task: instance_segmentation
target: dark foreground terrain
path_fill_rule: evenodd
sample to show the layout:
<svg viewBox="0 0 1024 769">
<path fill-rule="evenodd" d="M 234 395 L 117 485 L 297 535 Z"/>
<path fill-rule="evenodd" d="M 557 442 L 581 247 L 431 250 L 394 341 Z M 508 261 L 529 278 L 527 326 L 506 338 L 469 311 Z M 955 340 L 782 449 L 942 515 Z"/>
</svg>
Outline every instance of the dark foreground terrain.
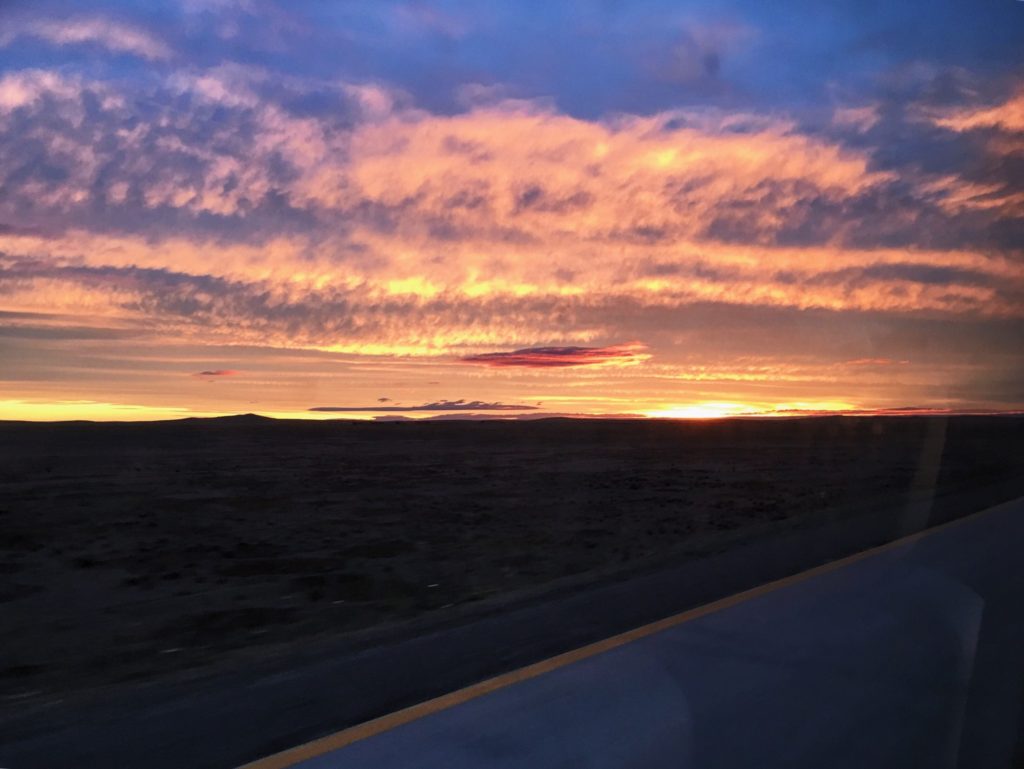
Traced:
<svg viewBox="0 0 1024 769">
<path fill-rule="evenodd" d="M 712 552 L 786 528 L 807 527 L 881 510 L 904 516 L 912 500 L 975 494 L 984 505 L 1024 493 L 1024 419 L 1009 417 L 903 418 L 830 418 L 701 422 L 580 421 L 408 423 L 288 422 L 241 417 L 142 424 L 0 424 L 0 711 L 24 710 L 93 689 L 211 668 L 348 632 L 433 614 L 455 614 L 552 585 L 581 582 Z M 929 523 L 917 513 L 908 528 Z"/>
</svg>

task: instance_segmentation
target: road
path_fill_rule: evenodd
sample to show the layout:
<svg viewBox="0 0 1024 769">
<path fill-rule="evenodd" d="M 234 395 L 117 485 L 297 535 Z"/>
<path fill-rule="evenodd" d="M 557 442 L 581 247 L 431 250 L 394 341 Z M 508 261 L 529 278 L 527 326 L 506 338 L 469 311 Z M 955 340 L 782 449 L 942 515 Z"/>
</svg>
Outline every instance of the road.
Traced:
<svg viewBox="0 0 1024 769">
<path fill-rule="evenodd" d="M 859 517 L 789 532 L 656 571 L 513 604 L 493 613 L 429 627 L 413 626 L 400 635 L 368 643 L 366 638 L 304 646 L 301 653 L 179 682 L 159 682 L 97 695 L 89 701 L 69 701 L 45 710 L 21 713 L 0 722 L 0 766 L 10 769 L 108 769 L 115 767 L 227 769 L 586 645 L 893 539 L 906 529 L 908 520 L 938 523 L 983 507 L 983 499 L 971 497 L 927 500 L 897 516 L 890 510 L 867 511 Z M 1006 638 L 1019 644 L 1019 617 L 1006 611 L 1007 596 L 1019 601 L 1021 572 L 1014 559 L 1022 546 L 1020 525 L 1012 515 L 990 513 L 964 531 L 981 538 L 987 556 L 979 562 L 967 560 L 962 567 L 971 570 L 971 586 L 986 602 L 975 672 L 993 663 L 999 679 L 1013 682 L 1017 699 L 1024 690 L 1018 670 L 1003 661 Z M 684 692 L 693 714 L 703 692 L 721 691 L 713 708 L 735 708 L 735 719 L 744 717 L 742 696 L 730 703 L 711 672 L 730 673 L 729 657 L 708 661 L 690 673 L 683 658 L 670 663 L 654 655 L 644 664 L 624 649 L 613 653 L 628 656 L 628 665 L 676 671 L 647 693 Z M 730 626 L 730 611 L 696 625 L 708 634 L 684 637 L 684 648 L 748 649 L 746 656 L 799 673 L 787 647 L 777 648 L 743 636 L 744 620 Z M 876 584 L 877 591 L 854 585 L 841 600 L 866 616 L 873 605 L 915 597 Z M 587 709 L 577 711 L 579 721 L 558 727 L 557 744 L 570 746 Z M 702 715 L 695 750 L 718 746 L 716 733 L 704 731 Z M 987 727 L 971 715 L 964 728 L 968 736 Z M 684 673 L 694 689 L 685 692 L 673 680 Z M 739 748 L 724 731 L 724 756 Z M 749 603 L 762 611 L 779 597 Z M 916 544 L 913 551 L 931 552 L 930 540 Z M 992 730 L 1000 731 L 1001 715 L 992 720 Z M 949 535 L 936 533 L 936 542 L 947 542 Z M 590 661 L 570 669 L 589 671 Z M 899 616 L 903 604 L 894 604 L 894 616 Z M 847 663 L 856 671 L 856 654 Z M 504 737 L 493 748 L 501 753 Z M 770 692 L 753 692 L 763 700 Z"/>
<path fill-rule="evenodd" d="M 961 767 L 973 769 L 1017 766 L 1022 758 L 1024 671 L 1024 500 L 1016 500 L 914 537 L 661 622 L 364 726 L 251 765 L 248 769 L 397 769 L 401 768 L 490 769 L 577 767 L 604 769 L 675 767 Z"/>
</svg>

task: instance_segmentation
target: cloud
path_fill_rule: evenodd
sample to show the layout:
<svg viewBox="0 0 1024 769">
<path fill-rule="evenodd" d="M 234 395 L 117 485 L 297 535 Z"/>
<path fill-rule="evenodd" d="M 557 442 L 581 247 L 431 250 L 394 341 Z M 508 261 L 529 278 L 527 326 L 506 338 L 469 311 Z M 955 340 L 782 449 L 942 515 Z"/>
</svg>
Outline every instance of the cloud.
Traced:
<svg viewBox="0 0 1024 769">
<path fill-rule="evenodd" d="M 377 85 L 292 83 L 290 103 L 301 93 L 331 98 L 340 108 L 312 116 L 298 115 L 271 97 L 272 77 L 232 64 L 200 73 L 176 73 L 164 86 L 145 94 L 117 93 L 112 86 L 16 72 L 4 77 L 6 92 L 33 94 L 16 100 L 34 111 L 24 116 L 19 134 L 0 137 L 9 152 L 1 165 L 15 199 L 57 215 L 89 211 L 92 225 L 114 215 L 121 226 L 156 215 L 203 227 L 203 218 L 262 220 L 273 210 L 331 214 L 331 220 L 351 222 L 352 235 L 388 249 L 385 240 L 419 238 L 523 243 L 567 235 L 567 225 L 585 240 L 625 240 L 657 233 L 662 241 L 701 235 L 700 221 L 727 203 L 760 197 L 757 231 L 766 238 L 796 194 L 838 199 L 885 180 L 867 169 L 866 158 L 794 133 L 792 122 L 755 116 L 675 111 L 647 118 L 625 116 L 606 123 L 574 119 L 529 102 L 506 101 L 449 117 L 392 107 L 393 97 Z M 774 199 L 766 199 L 760 185 L 775 183 Z"/>
<path fill-rule="evenodd" d="M 215 369 L 213 370 L 206 370 L 198 372 L 192 375 L 198 377 L 221 377 L 238 375 L 239 371 L 228 369 Z"/>
<path fill-rule="evenodd" d="M 923 319 L 959 307 L 947 319 L 952 328 L 990 325 L 1020 317 L 1021 280 L 1008 273 L 1002 281 L 982 285 L 970 278 L 959 284 L 957 276 L 850 272 L 826 275 L 822 284 L 800 273 L 777 274 L 765 285 L 757 285 L 757 274 L 698 278 L 684 273 L 678 280 L 715 289 L 715 293 L 633 291 L 634 282 L 623 279 L 621 287 L 566 296 L 443 293 L 427 298 L 411 294 L 386 295 L 358 285 L 316 288 L 270 280 L 247 281 L 143 267 L 96 267 L 0 255 L 0 293 L 6 310 L 23 313 L 65 313 L 131 325 L 160 336 L 208 343 L 314 348 L 333 352 L 380 356 L 483 356 L 500 347 L 524 350 L 542 340 L 589 348 L 611 336 L 644 340 L 658 350 L 670 340 L 703 351 L 735 347 L 742 338 L 753 342 L 752 349 L 772 344 L 770 333 L 788 334 L 808 323 L 820 330 L 828 317 L 837 319 L 831 334 L 846 324 L 863 324 L 880 312 L 921 313 Z M 776 286 L 786 292 L 802 292 L 809 303 L 835 296 L 828 308 L 769 301 Z M 603 355 L 620 363 L 641 361 L 647 352 L 635 349 L 617 350 L 630 356 Z M 765 325 L 770 318 L 789 318 L 784 324 Z M 878 357 L 867 351 L 851 357 Z M 811 329 L 800 331 L 805 344 Z"/>
<path fill-rule="evenodd" d="M 0 36 L 0 46 L 6 46 L 19 37 L 31 37 L 58 46 L 90 44 L 102 47 L 113 53 L 126 53 L 149 60 L 166 60 L 172 57 L 173 51 L 164 41 L 137 26 L 116 20 L 99 17 L 80 17 L 59 20 L 45 19 L 28 19 L 8 24 Z"/>
<path fill-rule="evenodd" d="M 314 412 L 372 412 L 376 413 L 387 412 L 462 412 L 485 411 L 489 412 L 502 411 L 523 411 L 536 410 L 537 406 L 500 403 L 496 402 L 470 401 L 460 399 L 453 401 L 443 400 L 411 406 L 366 406 L 362 407 L 332 406 L 313 407 L 307 410 Z"/>
<path fill-rule="evenodd" d="M 992 295 L 1020 270 L 993 247 L 1024 227 L 1009 189 L 992 195 L 992 183 L 965 181 L 949 173 L 916 177 L 874 167 L 870 149 L 844 146 L 781 116 L 698 108 L 585 121 L 538 102 L 504 101 L 445 116 L 413 108 L 382 86 L 298 79 L 283 86 L 260 68 L 229 65 L 174 74 L 146 91 L 128 92 L 119 84 L 34 71 L 11 72 L 0 81 L 0 110 L 10 109 L 13 118 L 0 127 L 0 221 L 14 221 L 38 238 L 0 231 L 0 249 L 76 260 L 90 266 L 168 269 L 268 288 L 279 305 L 318 301 L 325 286 L 374 306 L 401 298 L 456 307 L 495 295 L 523 301 L 631 295 L 653 303 L 701 301 L 870 309 L 1004 312 L 1008 306 Z M 890 261 L 940 270 L 984 276 L 965 285 L 916 281 L 910 269 L 896 282 L 876 269 L 871 280 L 824 282 L 818 275 Z"/>
<path fill-rule="evenodd" d="M 0 299 L 4 310 L 25 315 L 62 312 L 81 328 L 126 329 L 165 342 L 293 348 L 364 357 L 370 371 L 384 364 L 441 366 L 415 381 L 445 381 L 456 370 L 485 403 L 546 402 L 549 393 L 472 388 L 570 377 L 588 385 L 620 378 L 670 389 L 686 382 L 848 381 L 870 386 L 943 387 L 946 378 L 1008 365 L 1021 355 L 1005 343 L 1024 315 L 1022 158 L 1011 100 L 963 87 L 929 106 L 935 117 L 874 97 L 811 126 L 800 113 L 730 103 L 584 116 L 555 99 L 507 98 L 524 90 L 504 86 L 495 97 L 440 111 L 363 72 L 337 77 L 281 73 L 247 58 L 248 64 L 191 65 L 185 70 L 119 61 L 116 77 L 101 66 L 11 70 L 0 78 L 0 224 L 0 257 Z M 369 404 L 384 390 L 418 404 L 437 394 L 398 388 L 389 377 L 350 397 Z M 769 359 L 796 341 L 825 364 Z M 909 366 L 851 365 L 837 372 L 831 360 L 914 360 Z M 971 359 L 959 373 L 936 364 L 959 355 Z M 55 328 L 14 330 L 52 338 Z M 621 339 L 643 339 L 649 348 L 614 344 Z M 190 357 L 249 367 L 212 354 Z M 145 77 L 131 77 L 132 67 L 147 67 Z"/>
<path fill-rule="evenodd" d="M 953 107 L 925 109 L 919 110 L 922 115 L 934 121 L 937 125 L 961 132 L 983 129 L 996 129 L 1013 133 L 1024 133 L 1024 86 L 1021 86 L 1003 100 L 995 104 L 972 104 Z"/>
<path fill-rule="evenodd" d="M 636 343 L 603 347 L 540 347 L 526 348 L 510 352 L 497 352 L 472 355 L 461 358 L 461 362 L 496 367 L 558 368 L 565 367 L 606 365 L 623 365 L 639 363 L 649 358 L 644 345 Z"/>
</svg>

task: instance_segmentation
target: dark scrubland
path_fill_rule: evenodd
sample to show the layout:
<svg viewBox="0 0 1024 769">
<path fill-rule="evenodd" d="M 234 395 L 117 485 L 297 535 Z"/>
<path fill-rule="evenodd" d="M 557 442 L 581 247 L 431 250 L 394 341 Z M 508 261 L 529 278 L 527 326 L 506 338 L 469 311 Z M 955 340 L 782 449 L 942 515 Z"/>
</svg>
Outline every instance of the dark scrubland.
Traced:
<svg viewBox="0 0 1024 769">
<path fill-rule="evenodd" d="M 1012 417 L 886 417 L 697 421 L 585 421 L 378 423 L 277 421 L 249 416 L 141 424 L 0 422 L 0 709 L 43 704 L 87 690 L 219 667 L 242 657 L 431 615 L 470 614 L 473 606 L 498 606 L 503 598 L 613 576 L 725 549 L 741 541 L 884 509 L 897 516 L 914 500 L 975 494 L 979 506 L 1024 493 L 1024 419 Z"/>
</svg>

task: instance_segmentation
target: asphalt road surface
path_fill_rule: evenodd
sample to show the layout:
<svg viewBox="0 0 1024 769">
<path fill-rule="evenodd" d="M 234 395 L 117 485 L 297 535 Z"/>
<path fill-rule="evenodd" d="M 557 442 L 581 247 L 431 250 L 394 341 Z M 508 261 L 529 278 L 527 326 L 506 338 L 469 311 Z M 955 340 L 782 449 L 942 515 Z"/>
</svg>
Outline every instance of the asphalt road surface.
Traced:
<svg viewBox="0 0 1024 769">
<path fill-rule="evenodd" d="M 337 735 L 252 766 L 258 768 L 347 769 L 586 767 L 597 769 L 696 767 L 1008 767 L 1020 765 L 1024 683 L 1024 500 L 1017 500 L 906 540 L 723 602 L 721 607 L 687 613 L 631 634 L 415 709 L 413 713 Z"/>
<path fill-rule="evenodd" d="M 778 758 L 770 765 L 801 766 L 799 756 L 831 751 L 828 765 L 866 766 L 850 744 L 874 745 L 884 753 L 894 739 L 921 751 L 937 744 L 949 719 L 958 720 L 957 750 L 972 758 L 963 767 L 1006 766 L 976 758 L 984 747 L 996 758 L 1013 752 L 1024 684 L 1018 648 L 1024 648 L 1019 607 L 1024 602 L 1021 507 L 1019 501 L 890 553 L 770 595 L 530 681 L 456 708 L 358 744 L 326 759 L 328 766 L 607 766 L 658 766 L 636 747 L 671 739 L 674 766 L 746 766 L 748 758 Z M 542 660 L 890 540 L 922 522 L 936 524 L 981 508 L 977 497 L 924 500 L 899 517 L 886 510 L 757 542 L 673 567 L 548 596 L 446 626 L 415 626 L 399 637 L 313 646 L 304 654 L 171 684 L 165 682 L 18 715 L 0 722 L 0 766 L 15 769 L 146 767 L 150 769 L 229 769 Z M 966 707 L 948 704 L 963 695 L 968 661 L 972 661 Z M 433 729 L 458 739 L 428 738 Z M 522 753 L 548 745 L 551 754 Z M 629 684 L 643 679 L 643 697 Z M 973 657 L 961 649 L 974 643 Z"/>
</svg>

